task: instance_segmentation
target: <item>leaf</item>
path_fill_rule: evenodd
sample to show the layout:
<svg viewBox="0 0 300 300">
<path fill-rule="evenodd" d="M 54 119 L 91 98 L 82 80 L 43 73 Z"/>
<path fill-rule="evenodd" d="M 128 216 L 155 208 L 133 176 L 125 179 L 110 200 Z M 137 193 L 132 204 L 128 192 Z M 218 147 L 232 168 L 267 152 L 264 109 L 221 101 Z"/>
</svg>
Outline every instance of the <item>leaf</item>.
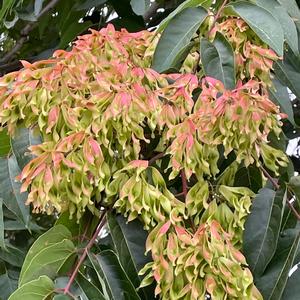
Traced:
<svg viewBox="0 0 300 300">
<path fill-rule="evenodd" d="M 150 0 L 131 0 L 130 3 L 135 14 L 140 15 L 144 15 L 146 11 L 147 11 L 151 4 Z"/>
<path fill-rule="evenodd" d="M 141 278 L 139 277 L 138 273 L 144 266 L 149 261 L 149 257 L 145 257 L 145 245 L 147 237 L 147 232 L 143 228 L 142 224 L 137 220 L 130 222 L 126 225 L 126 219 L 122 216 L 117 216 L 113 214 L 108 214 L 108 217 L 107 217 L 109 229 L 121 264 L 128 275 L 128 276 L 136 288 L 138 288 L 141 282 Z M 148 295 L 144 295 L 146 299 Z"/>
<path fill-rule="evenodd" d="M 59 295 L 55 295 L 53 298 L 53 300 L 72 300 L 72 298 L 70 296 L 62 294 L 57 294 Z"/>
<path fill-rule="evenodd" d="M 219 80 L 224 83 L 226 89 L 234 89 L 236 84 L 235 79 L 235 71 L 234 56 L 232 48 L 230 44 L 222 34 L 217 33 L 215 38 L 213 42 L 209 42 L 206 38 L 201 39 L 200 46 L 201 59 L 204 69 L 205 75 L 212 77 Z"/>
<path fill-rule="evenodd" d="M 290 63 L 285 60 L 283 62 L 281 61 L 276 61 L 274 64 L 274 69 L 276 76 L 284 85 L 288 86 L 295 95 L 299 98 L 300 98 L 300 84 L 299 86 L 300 78 L 300 72 L 293 67 Z"/>
<path fill-rule="evenodd" d="M 79 272 L 76 277 L 76 282 L 78 286 L 81 291 L 80 295 L 84 294 L 88 300 L 106 300 L 106 298 L 104 296 L 96 286 L 87 278 L 80 272 Z"/>
<path fill-rule="evenodd" d="M 11 279 L 8 273 L 8 271 L 4 262 L 2 260 L 0 263 L 0 291 L 1 299 L 5 300 L 15 291 L 17 287 L 17 283 L 15 280 Z"/>
<path fill-rule="evenodd" d="M 86 30 L 91 27 L 92 23 L 91 21 L 87 21 L 87 22 L 71 24 L 70 25 L 63 33 L 61 37 L 60 44 L 59 42 L 58 48 L 63 48 L 67 47 L 69 43 L 73 41 L 75 38 Z"/>
<path fill-rule="evenodd" d="M 39 15 L 42 9 L 44 0 L 35 0 L 34 3 L 34 15 L 37 16 Z"/>
<path fill-rule="evenodd" d="M 300 30 L 300 11 L 296 1 L 294 0 L 277 0 L 287 11 L 292 18 L 294 19 L 296 24 L 297 24 L 298 30 Z"/>
<path fill-rule="evenodd" d="M 267 0 L 269 1 L 261 0 L 256 0 L 256 4 L 263 8 L 271 13 L 274 18 L 280 23 L 286 40 L 289 45 L 294 52 L 294 53 L 298 53 L 298 38 L 296 26 L 294 22 L 288 14 L 285 8 L 279 5 L 279 3 L 275 0 Z"/>
<path fill-rule="evenodd" d="M 25 254 L 21 249 L 14 246 L 8 243 L 6 243 L 6 248 L 7 250 L 0 249 L 0 259 L 3 261 L 7 262 L 11 265 L 16 267 L 20 267 L 20 269 L 22 265 L 25 257 Z"/>
<path fill-rule="evenodd" d="M 281 84 L 280 81 L 275 78 L 272 80 L 274 87 L 270 89 L 269 90 L 270 95 L 270 99 L 276 104 L 280 106 L 282 112 L 283 112 L 288 115 L 288 119 L 294 126 L 298 126 L 295 123 L 293 109 L 290 97 L 288 92 L 287 87 Z"/>
<path fill-rule="evenodd" d="M 275 253 L 278 238 L 280 230 L 284 204 L 286 200 L 286 191 L 280 190 L 276 192 L 268 188 L 262 188 L 259 192 L 255 199 L 253 201 L 251 212 L 246 221 L 243 242 L 244 253 L 248 264 L 254 276 L 258 276 L 262 275 L 265 269 Z"/>
<path fill-rule="evenodd" d="M 16 216 L 25 224 L 27 224 L 30 216 L 29 211 L 29 207 L 25 207 L 25 202 L 27 198 L 27 193 L 20 193 L 21 184 L 15 180 L 16 176 L 20 174 L 20 170 L 16 159 L 14 155 L 13 155 L 8 158 L 0 158 L 0 196 L 3 200 L 4 205 Z"/>
<path fill-rule="evenodd" d="M 152 68 L 159 72 L 165 71 L 175 66 L 182 57 L 184 50 L 189 44 L 193 36 L 196 32 L 208 14 L 206 10 L 200 7 L 194 8 L 187 8 L 182 11 L 178 14 L 171 20 L 166 28 L 162 34 L 155 51 L 153 59 L 153 63 Z"/>
<path fill-rule="evenodd" d="M 299 285 L 300 279 L 300 268 L 299 264 L 297 268 L 294 272 L 288 279 L 282 297 L 282 299 L 294 300 L 298 300 L 299 299 L 300 291 L 300 283 Z"/>
<path fill-rule="evenodd" d="M 284 36 L 283 31 L 279 22 L 266 10 L 249 2 L 239 1 L 240 2 L 231 3 L 227 6 L 226 13 L 231 14 L 233 12 L 242 18 L 249 26 L 258 36 L 261 40 L 270 46 L 279 56 L 283 56 L 283 50 Z"/>
<path fill-rule="evenodd" d="M 9 300 L 44 300 L 49 299 L 48 296 L 49 298 L 53 292 L 54 294 L 54 284 L 52 280 L 48 277 L 46 276 L 40 276 L 38 279 L 30 281 L 19 288 L 9 297 Z"/>
<path fill-rule="evenodd" d="M 0 21 L 3 21 L 3 19 L 9 12 L 15 4 L 18 1 L 16 0 L 3 0 L 2 3 L 1 9 L 0 12 Z"/>
<path fill-rule="evenodd" d="M 249 187 L 253 192 L 257 193 L 262 187 L 263 182 L 262 181 L 262 175 L 260 171 L 257 167 L 251 165 L 247 167 L 243 167 L 239 168 L 235 174 L 234 182 L 234 186 L 238 186 Z"/>
<path fill-rule="evenodd" d="M 300 235 L 299 230 L 291 229 L 293 230 L 288 230 L 282 233 L 277 246 L 276 252 L 272 260 L 268 266 L 264 274 L 261 278 L 254 280 L 257 287 L 262 294 L 264 300 L 290 299 L 281 297 L 288 279 L 288 275 L 291 268 L 292 268 L 294 259 L 298 249 L 300 240 Z"/>
<path fill-rule="evenodd" d="M 83 234 L 86 238 L 91 237 L 98 223 L 99 219 L 95 216 L 89 211 L 87 210 L 82 216 L 79 221 L 74 217 L 73 216 L 70 220 L 70 215 L 69 211 L 61 213 L 58 219 L 56 220 L 55 225 L 59 225 L 60 224 L 66 227 L 71 233 L 73 237 L 78 236 L 79 241 Z"/>
<path fill-rule="evenodd" d="M 291 177 L 288 184 L 288 188 L 292 191 L 295 196 L 297 203 L 298 201 L 298 206 L 300 206 L 300 176 L 294 176 L 292 177 Z"/>
<path fill-rule="evenodd" d="M 11 140 L 12 150 L 17 160 L 20 169 L 23 169 L 28 162 L 33 159 L 33 155 L 31 155 L 29 150 L 28 149 L 30 146 L 35 145 L 41 144 L 42 142 L 40 135 L 32 129 L 22 128 L 20 127 L 16 129 L 14 136 Z"/>
<path fill-rule="evenodd" d="M 190 7 L 194 7 L 201 6 L 205 7 L 204 4 L 208 2 L 210 3 L 213 1 L 201 0 L 187 0 L 182 3 L 173 11 L 165 18 L 162 20 L 157 29 L 157 32 L 161 32 L 162 31 L 167 27 L 169 23 L 174 17 L 185 9 Z M 209 8 L 210 4 L 208 7 L 205 8 Z"/>
<path fill-rule="evenodd" d="M 20 274 L 19 285 L 20 286 L 27 282 L 30 277 L 36 276 L 33 272 L 40 273 L 43 268 L 45 268 L 46 264 L 50 264 L 48 272 L 51 276 L 59 270 L 63 263 L 65 261 L 75 252 L 75 248 L 73 244 L 70 240 L 72 237 L 70 232 L 67 228 L 62 225 L 56 225 L 38 238 L 31 247 L 27 254 Z M 39 269 L 34 269 L 38 267 Z"/>
<path fill-rule="evenodd" d="M 4 223 L 3 208 L 3 200 L 4 199 L 0 198 L 0 248 L 6 249 L 5 240 L 4 241 L 5 237 Z"/>
<path fill-rule="evenodd" d="M 115 253 L 110 250 L 106 250 L 97 255 L 89 254 L 90 261 L 92 263 L 100 281 L 104 281 L 109 294 L 111 300 L 140 300 L 140 298 L 136 292 L 134 287 L 127 275 L 121 266 L 119 260 L 115 254 Z"/>
<path fill-rule="evenodd" d="M 4 130 L 0 132 L 0 157 L 7 156 L 9 154 L 11 147 L 10 143 L 10 139 L 8 135 L 6 130 Z"/>
</svg>

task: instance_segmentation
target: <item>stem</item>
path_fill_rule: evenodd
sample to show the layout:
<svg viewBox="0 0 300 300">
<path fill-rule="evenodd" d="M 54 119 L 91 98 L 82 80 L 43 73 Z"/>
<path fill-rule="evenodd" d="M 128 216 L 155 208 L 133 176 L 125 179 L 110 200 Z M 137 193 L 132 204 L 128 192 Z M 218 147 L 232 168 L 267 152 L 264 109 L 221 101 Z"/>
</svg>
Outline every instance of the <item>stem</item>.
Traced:
<svg viewBox="0 0 300 300">
<path fill-rule="evenodd" d="M 182 187 L 182 192 L 185 199 L 188 191 L 187 179 L 184 171 L 184 170 L 181 170 Z"/>
<path fill-rule="evenodd" d="M 150 167 L 150 165 L 151 165 L 157 160 L 163 157 L 164 155 L 165 157 L 165 153 L 164 152 L 160 152 L 162 153 L 159 153 L 150 159 L 148 163 Z"/>
<path fill-rule="evenodd" d="M 268 178 L 274 187 L 275 189 L 279 189 L 280 187 L 276 180 L 268 173 L 266 169 L 265 169 L 261 166 L 260 168 L 265 176 Z"/>
<path fill-rule="evenodd" d="M 276 190 L 277 190 L 281 187 L 280 186 L 268 172 L 261 166 L 260 168 L 265 176 L 268 178 Z M 300 215 L 295 208 L 291 202 L 287 199 L 286 203 L 293 213 L 298 220 L 299 222 L 300 220 Z"/>
<path fill-rule="evenodd" d="M 181 170 L 182 187 L 182 194 L 184 197 L 185 200 L 188 192 L 188 187 L 186 175 L 184 171 L 185 170 Z M 195 231 L 196 233 L 196 229 L 192 218 L 190 216 L 189 220 L 191 227 L 194 233 Z"/>
<path fill-rule="evenodd" d="M 209 37 L 213 29 L 214 29 L 215 25 L 223 10 L 228 1 L 229 0 L 224 0 L 224 1 L 218 11 L 214 18 L 214 20 L 210 30 L 208 32 L 207 36 Z"/>
<path fill-rule="evenodd" d="M 70 293 L 70 289 L 72 284 L 74 281 L 81 266 L 85 259 L 88 254 L 89 250 L 90 250 L 99 234 L 105 223 L 106 217 L 105 219 L 106 212 L 104 211 L 100 218 L 100 220 L 97 228 L 94 233 L 94 234 L 89 242 L 84 249 L 83 253 L 73 271 L 68 282 L 68 283 L 64 289 L 64 294 L 67 295 Z"/>
</svg>

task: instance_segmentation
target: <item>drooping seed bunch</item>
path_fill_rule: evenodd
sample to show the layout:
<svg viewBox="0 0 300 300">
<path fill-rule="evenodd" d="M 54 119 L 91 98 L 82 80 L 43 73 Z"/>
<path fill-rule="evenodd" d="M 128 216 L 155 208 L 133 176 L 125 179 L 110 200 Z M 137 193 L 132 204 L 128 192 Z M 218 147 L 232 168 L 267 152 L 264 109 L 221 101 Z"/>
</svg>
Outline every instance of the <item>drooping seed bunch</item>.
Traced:
<svg viewBox="0 0 300 300">
<path fill-rule="evenodd" d="M 157 284 L 156 292 L 163 299 L 204 299 L 207 292 L 215 299 L 262 299 L 254 285 L 252 276 L 240 251 L 245 220 L 248 215 L 254 193 L 246 187 L 232 187 L 228 179 L 216 184 L 215 180 L 219 175 L 219 158 L 232 154 L 236 157 L 229 176 L 234 176 L 238 164 L 259 166 L 263 164 L 276 173 L 280 166 L 285 166 L 287 162 L 285 155 L 268 144 L 268 136 L 272 131 L 278 136 L 281 131 L 280 118 L 284 117 L 269 99 L 267 89 L 271 85 L 270 73 L 272 61 L 279 58 L 259 40 L 244 22 L 235 18 L 229 18 L 216 26 L 214 30 L 222 32 L 233 46 L 238 67 L 236 71 L 237 83 L 235 90 L 226 90 L 222 82 L 206 76 L 200 78 L 190 73 L 198 62 L 200 53 L 192 52 L 185 61 L 184 74 L 160 74 L 150 68 L 151 60 L 158 37 L 153 33 L 145 31 L 133 34 L 123 30 L 118 32 L 110 25 L 99 32 L 94 31 L 79 38 L 70 52 L 57 51 L 52 59 L 31 64 L 23 61 L 24 69 L 7 75 L 0 79 L 0 126 L 7 127 L 12 136 L 17 126 L 33 127 L 38 129 L 44 142 L 29 149 L 35 157 L 23 170 L 18 178 L 23 182 L 22 191 L 29 191 L 27 203 L 32 204 L 34 211 L 50 213 L 68 211 L 79 219 L 87 208 L 97 215 L 99 202 L 103 205 L 113 207 L 131 220 L 139 218 L 150 232 L 146 250 L 151 251 L 153 260 L 142 272 L 148 272 L 142 284 L 148 284 L 153 277 Z M 162 154 L 152 167 L 147 160 L 154 157 L 144 150 L 156 139 L 156 151 Z M 171 184 L 182 179 L 183 192 L 177 196 L 178 189 Z M 200 87 L 201 91 L 197 97 L 196 92 Z"/>
</svg>

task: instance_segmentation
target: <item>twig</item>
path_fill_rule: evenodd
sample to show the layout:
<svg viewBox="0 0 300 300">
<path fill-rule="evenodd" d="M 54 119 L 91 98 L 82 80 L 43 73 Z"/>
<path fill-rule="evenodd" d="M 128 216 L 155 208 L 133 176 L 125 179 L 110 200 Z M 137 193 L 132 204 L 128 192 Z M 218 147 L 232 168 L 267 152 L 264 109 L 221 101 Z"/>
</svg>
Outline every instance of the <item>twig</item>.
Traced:
<svg viewBox="0 0 300 300">
<path fill-rule="evenodd" d="M 181 170 L 182 187 L 182 191 L 184 198 L 186 198 L 188 190 L 187 180 L 184 170 Z"/>
<path fill-rule="evenodd" d="M 74 281 L 81 266 L 85 259 L 88 254 L 89 250 L 90 250 L 99 234 L 105 223 L 105 220 L 106 212 L 102 212 L 104 213 L 101 215 L 99 223 L 97 228 L 94 233 L 94 234 L 89 242 L 84 249 L 84 250 L 76 266 L 73 271 L 67 284 L 65 288 L 64 289 L 64 293 L 65 295 L 69 294 L 71 286 Z"/>
<path fill-rule="evenodd" d="M 16 42 L 15 46 L 10 50 L 10 52 L 5 55 L 4 56 L 0 61 L 1 64 L 7 62 L 13 57 L 14 57 L 16 53 L 20 50 L 23 45 L 29 38 L 29 33 L 36 27 L 37 23 L 36 21 L 26 25 L 22 30 L 20 39 Z M 54 7 L 59 1 L 60 0 L 52 0 L 44 7 L 36 17 L 37 20 Z"/>
<path fill-rule="evenodd" d="M 216 23 L 222 12 L 224 8 L 228 1 L 229 0 L 224 0 L 224 1 L 218 11 L 214 18 L 211 28 L 208 32 L 207 36 L 209 37 L 209 36 L 214 28 Z"/>
<path fill-rule="evenodd" d="M 268 178 L 274 187 L 274 188 L 278 190 L 280 187 L 279 185 L 273 177 L 261 166 L 260 167 L 260 168 L 265 176 Z"/>
<path fill-rule="evenodd" d="M 166 153 L 162 152 L 160 153 L 159 153 L 150 159 L 148 163 L 150 167 L 150 165 L 151 165 L 157 160 L 165 156 L 165 154 Z"/>
<path fill-rule="evenodd" d="M 182 185 L 182 194 L 184 197 L 185 200 L 188 192 L 188 187 L 186 175 L 184 171 L 184 169 L 182 169 L 180 175 L 181 173 Z M 191 227 L 194 233 L 195 231 L 196 233 L 196 230 L 193 219 L 190 216 L 189 220 Z"/>
<path fill-rule="evenodd" d="M 260 168 L 265 176 L 268 178 L 276 190 L 277 190 L 281 187 L 280 186 L 268 172 L 261 166 Z M 286 202 L 288 206 L 294 214 L 296 218 L 300 221 L 300 215 L 295 208 L 292 203 L 291 204 L 288 198 L 286 201 Z"/>
</svg>

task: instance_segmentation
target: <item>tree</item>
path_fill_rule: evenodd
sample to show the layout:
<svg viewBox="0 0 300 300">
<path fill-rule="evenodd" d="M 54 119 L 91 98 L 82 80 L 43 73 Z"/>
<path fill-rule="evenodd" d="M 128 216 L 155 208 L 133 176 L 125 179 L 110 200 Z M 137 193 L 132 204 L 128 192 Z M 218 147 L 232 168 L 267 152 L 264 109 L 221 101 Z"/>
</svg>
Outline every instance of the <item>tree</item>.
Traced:
<svg viewBox="0 0 300 300">
<path fill-rule="evenodd" d="M 3 299 L 286 299 L 299 299 L 299 272 L 296 266 L 300 262 L 299 201 L 299 177 L 293 174 L 298 162 L 297 157 L 290 159 L 285 153 L 288 139 L 299 135 L 297 108 L 299 65 L 298 33 L 300 11 L 297 2 L 280 0 L 232 1 L 193 0 L 179 1 L 37 1 L 3 1 L 0 16 L 3 31 L 0 88 L 0 258 L 1 267 L 0 290 Z M 292 103 L 287 87 L 296 98 Z M 82 34 L 74 43 L 69 44 L 78 34 Z"/>
</svg>

